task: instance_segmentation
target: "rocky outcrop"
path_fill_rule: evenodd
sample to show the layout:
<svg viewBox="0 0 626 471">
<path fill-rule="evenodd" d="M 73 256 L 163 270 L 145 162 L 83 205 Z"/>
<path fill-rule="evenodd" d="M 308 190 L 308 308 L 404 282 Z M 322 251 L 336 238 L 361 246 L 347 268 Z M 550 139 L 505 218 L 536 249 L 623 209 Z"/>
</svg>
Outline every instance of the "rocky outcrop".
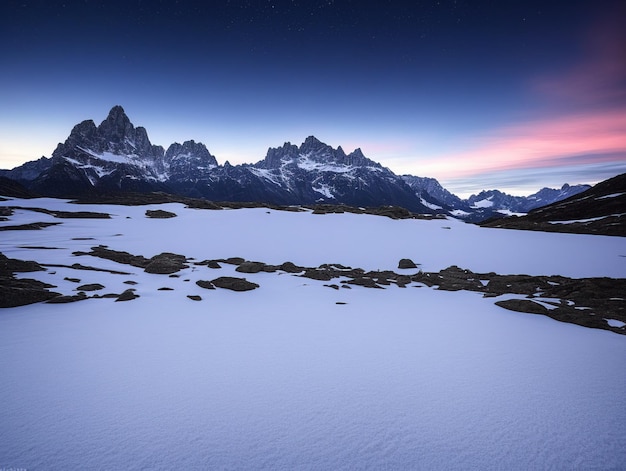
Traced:
<svg viewBox="0 0 626 471">
<path fill-rule="evenodd" d="M 168 211 L 162 210 L 147 210 L 145 214 L 145 216 L 149 218 L 164 219 L 170 218 L 177 217 L 177 214 Z"/>
<path fill-rule="evenodd" d="M 226 289 L 234 291 L 248 291 L 253 290 L 260 287 L 255 283 L 249 281 L 244 278 L 230 277 L 220 277 L 210 281 L 214 286 L 219 288 Z"/>
<path fill-rule="evenodd" d="M 417 268 L 417 266 L 412 260 L 407 258 L 404 258 L 399 261 L 398 266 L 399 269 L 413 269 Z"/>
</svg>

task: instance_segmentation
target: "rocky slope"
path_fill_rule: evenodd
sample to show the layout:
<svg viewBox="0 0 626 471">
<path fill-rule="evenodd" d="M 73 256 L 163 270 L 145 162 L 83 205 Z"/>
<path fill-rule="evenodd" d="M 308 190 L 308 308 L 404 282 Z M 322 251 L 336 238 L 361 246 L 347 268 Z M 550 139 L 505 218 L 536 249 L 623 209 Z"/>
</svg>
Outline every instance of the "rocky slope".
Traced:
<svg viewBox="0 0 626 471">
<path fill-rule="evenodd" d="M 507 218 L 486 221 L 480 225 L 489 227 L 536 230 L 555 232 L 562 232 L 583 233 L 626 236 L 626 174 L 622 174 L 598 184 L 584 192 L 553 204 L 530 211 L 526 216 L 518 217 L 513 216 Z"/>
</svg>

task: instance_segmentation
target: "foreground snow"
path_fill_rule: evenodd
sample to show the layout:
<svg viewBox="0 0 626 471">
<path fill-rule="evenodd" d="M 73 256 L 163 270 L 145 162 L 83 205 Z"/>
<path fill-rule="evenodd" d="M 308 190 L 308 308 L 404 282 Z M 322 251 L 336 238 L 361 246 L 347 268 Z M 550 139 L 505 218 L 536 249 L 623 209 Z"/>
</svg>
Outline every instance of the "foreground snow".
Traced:
<svg viewBox="0 0 626 471">
<path fill-rule="evenodd" d="M 65 293 L 77 287 L 63 277 L 80 277 L 82 283 L 102 282 L 110 293 L 129 287 L 122 282 L 133 279 L 140 298 L 133 301 L 91 300 L 65 305 L 40 304 L 0 311 L 0 466 L 33 469 L 620 469 L 626 460 L 626 376 L 622 374 L 626 347 L 624 336 L 556 322 L 546 317 L 504 311 L 476 293 L 435 291 L 427 288 L 329 289 L 320 282 L 277 272 L 244 275 L 262 287 L 247 293 L 201 289 L 193 281 L 221 276 L 241 276 L 229 264 L 216 271 L 201 266 L 184 270 L 179 278 L 147 274 L 140 269 L 89 257 L 72 257 L 70 252 L 100 244 L 148 257 L 167 250 L 200 260 L 236 256 L 272 263 L 288 261 L 309 266 L 333 262 L 365 268 L 396 269 L 399 257 L 411 257 L 429 271 L 455 264 L 472 270 L 574 276 L 626 276 L 623 238 L 483 229 L 451 220 L 399 221 L 364 215 L 317 215 L 264 210 L 200 211 L 174 204 L 160 206 L 179 215 L 172 220 L 145 219 L 146 207 L 76 206 L 51 199 L 0 203 L 115 213 L 114 220 L 60 220 L 28 211 L 19 212 L 4 225 L 35 221 L 64 222 L 40 231 L 0 232 L 0 251 L 11 257 L 50 263 L 80 263 L 132 272 L 129 276 L 64 269 L 23 275 L 54 283 Z M 22 249 L 24 245 L 55 247 L 59 249 Z M 186 298 L 200 294 L 201 303 Z"/>
</svg>

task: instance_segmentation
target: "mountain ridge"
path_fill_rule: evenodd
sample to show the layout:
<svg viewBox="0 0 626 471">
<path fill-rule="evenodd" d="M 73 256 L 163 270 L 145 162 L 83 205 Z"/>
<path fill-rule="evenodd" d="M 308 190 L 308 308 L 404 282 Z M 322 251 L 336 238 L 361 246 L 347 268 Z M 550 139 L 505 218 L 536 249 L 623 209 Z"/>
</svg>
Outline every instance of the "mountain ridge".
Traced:
<svg viewBox="0 0 626 471">
<path fill-rule="evenodd" d="M 168 148 L 152 144 L 144 127 L 134 126 L 120 105 L 115 105 L 99 126 L 92 120 L 85 120 L 74 126 L 66 140 L 58 144 L 50 157 L 28 162 L 11 170 L 0 170 L 0 175 L 13 179 L 32 192 L 48 196 L 67 197 L 124 191 L 146 192 L 159 191 L 220 201 L 256 201 L 275 204 L 345 204 L 355 206 L 370 206 L 392 205 L 427 214 L 447 214 L 474 222 L 498 215 L 522 212 L 563 199 L 587 189 L 587 185 L 563 186 L 560 190 L 545 188 L 528 197 L 511 196 L 496 190 L 484 191 L 465 200 L 449 192 L 434 178 L 396 174 L 379 163 L 366 157 L 359 147 L 347 155 L 340 145 L 336 149 L 309 135 L 300 146 L 285 142 L 282 146 L 269 148 L 264 158 L 253 164 L 230 165 L 227 161 L 221 166 L 203 143 L 192 140 L 172 143 Z"/>
</svg>

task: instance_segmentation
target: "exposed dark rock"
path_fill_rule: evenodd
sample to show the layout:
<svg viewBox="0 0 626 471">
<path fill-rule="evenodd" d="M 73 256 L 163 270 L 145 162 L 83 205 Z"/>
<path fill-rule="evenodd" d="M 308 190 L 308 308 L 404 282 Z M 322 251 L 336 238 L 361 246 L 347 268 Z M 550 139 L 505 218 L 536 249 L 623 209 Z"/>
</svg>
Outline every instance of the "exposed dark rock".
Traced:
<svg viewBox="0 0 626 471">
<path fill-rule="evenodd" d="M 198 295 L 187 295 L 188 298 L 195 301 L 201 301 L 202 299 L 202 297 Z"/>
<path fill-rule="evenodd" d="M 438 289 L 442 290 L 453 291 L 465 290 L 476 291 L 483 291 L 483 285 L 477 277 L 471 271 L 462 269 L 456 266 L 451 266 L 439 272 L 439 285 Z"/>
<path fill-rule="evenodd" d="M 53 286 L 37 280 L 27 279 L 17 279 L 10 275 L 0 275 L 0 308 L 7 308 L 21 306 L 45 301 L 61 295 L 59 293 L 48 291 L 48 288 L 52 288 Z"/>
<path fill-rule="evenodd" d="M 299 273 L 303 271 L 304 271 L 304 267 L 296 266 L 294 263 L 290 262 L 284 262 L 284 263 L 280 265 L 279 269 L 288 273 Z"/>
<path fill-rule="evenodd" d="M 324 269 L 307 268 L 304 273 L 300 276 L 316 280 L 325 281 L 329 281 L 335 277 L 340 276 L 335 274 L 334 270 Z"/>
<path fill-rule="evenodd" d="M 399 261 L 398 268 L 401 269 L 413 269 L 417 268 L 417 266 L 412 260 L 407 258 L 404 258 Z"/>
<path fill-rule="evenodd" d="M 167 287 L 162 287 L 157 289 L 159 290 L 157 291 L 173 291 L 173 288 Z"/>
<path fill-rule="evenodd" d="M 127 289 L 122 293 L 118 296 L 115 302 L 128 301 L 133 300 L 140 297 L 139 295 L 135 294 L 133 289 Z"/>
<path fill-rule="evenodd" d="M 339 286 L 335 284 L 326 284 L 323 286 L 327 287 L 337 290 L 339 289 Z"/>
<path fill-rule="evenodd" d="M 542 314 L 544 315 L 548 313 L 548 309 L 544 306 L 535 302 L 530 300 L 520 299 L 510 299 L 506 300 L 497 301 L 495 304 L 506 309 L 519 312 L 538 314 Z"/>
<path fill-rule="evenodd" d="M 105 269 L 89 266 L 82 265 L 77 263 L 71 265 L 55 264 L 45 264 L 41 266 L 47 267 L 68 268 L 79 270 L 83 270 L 101 272 L 113 274 L 126 275 L 131 275 L 131 273 L 120 271 Z"/>
<path fill-rule="evenodd" d="M 35 261 L 27 261 L 16 259 L 12 259 L 7 257 L 2 253 L 0 251 L 0 275 L 10 275 L 16 272 L 24 272 L 45 271 L 45 269 Z"/>
<path fill-rule="evenodd" d="M 135 285 L 139 284 L 135 281 L 129 280 L 125 281 L 122 283 L 129 285 Z"/>
<path fill-rule="evenodd" d="M 236 269 L 237 272 L 246 273 L 257 273 L 263 271 L 265 264 L 260 262 L 245 261 L 238 265 Z"/>
<path fill-rule="evenodd" d="M 40 230 L 44 228 L 60 224 L 62 224 L 57 222 L 36 222 L 32 223 L 24 224 L 20 225 L 4 226 L 0 226 L 0 231 L 21 230 Z"/>
<path fill-rule="evenodd" d="M 59 248 L 57 247 L 37 246 L 18 246 L 18 247 L 23 249 L 42 250 L 59 250 Z"/>
<path fill-rule="evenodd" d="M 220 277 L 210 281 L 213 285 L 220 288 L 227 289 L 235 291 L 247 291 L 255 289 L 259 287 L 257 283 L 250 282 L 244 278 L 228 277 Z"/>
<path fill-rule="evenodd" d="M 64 280 L 69 281 L 75 283 L 80 283 L 81 281 L 80 279 L 76 278 L 65 277 Z"/>
<path fill-rule="evenodd" d="M 108 213 L 104 213 L 87 211 L 76 211 L 78 212 L 69 211 L 51 210 L 43 208 L 29 207 L 14 206 L 13 209 L 17 209 L 27 211 L 31 211 L 40 213 L 50 215 L 56 218 L 67 219 L 110 219 L 110 215 Z"/>
<path fill-rule="evenodd" d="M 96 294 L 92 295 L 91 299 L 117 299 L 119 296 L 119 294 L 113 293 L 108 293 L 106 294 L 100 295 Z"/>
<path fill-rule="evenodd" d="M 342 270 L 346 270 L 344 271 L 352 270 L 352 268 L 348 266 L 345 266 L 341 264 L 337 263 L 333 263 L 329 264 L 323 264 L 318 267 L 321 268 L 325 269 Z"/>
<path fill-rule="evenodd" d="M 74 252 L 73 255 L 79 256 L 88 255 L 113 261 L 123 264 L 134 266 L 140 268 L 146 268 L 149 264 L 152 261 L 142 256 L 133 255 L 124 251 L 118 251 L 109 249 L 103 246 L 91 247 L 91 252 Z"/>
<path fill-rule="evenodd" d="M 18 182 L 12 179 L 8 178 L 4 176 L 0 176 L 0 195 L 16 198 L 24 198 L 24 199 L 36 197 L 36 195 L 30 192 L 22 185 Z"/>
<path fill-rule="evenodd" d="M 203 280 L 199 280 L 195 282 L 199 287 L 207 289 L 215 289 L 215 287 L 211 281 Z"/>
<path fill-rule="evenodd" d="M 0 207 L 0 221 L 5 221 L 9 219 L 9 217 L 13 215 L 13 209 L 10 207 Z"/>
<path fill-rule="evenodd" d="M 179 271 L 182 269 L 190 267 L 184 263 L 186 262 L 186 256 L 166 252 L 167 253 L 162 253 L 151 258 L 149 262 L 145 268 L 145 272 L 159 274 L 171 274 Z"/>
<path fill-rule="evenodd" d="M 197 262 L 196 265 L 201 266 L 207 266 L 208 268 L 215 269 L 220 269 L 221 267 L 218 262 L 219 261 L 213 260 L 203 260 L 205 261 Z"/>
<path fill-rule="evenodd" d="M 217 260 L 220 262 L 235 265 L 239 265 L 246 261 L 244 260 L 246 259 L 239 257 L 231 257 L 227 259 Z"/>
<path fill-rule="evenodd" d="M 348 303 L 344 302 L 337 302 L 334 304 L 341 305 L 345 305 Z"/>
<path fill-rule="evenodd" d="M 68 295 L 58 296 L 51 299 L 46 302 L 52 304 L 57 304 L 77 302 L 82 300 L 89 299 L 83 291 L 75 295 Z"/>
<path fill-rule="evenodd" d="M 88 284 L 82 285 L 77 288 L 76 289 L 80 291 L 95 291 L 99 290 L 104 289 L 104 286 L 98 283 L 94 283 L 92 284 Z"/>
<path fill-rule="evenodd" d="M 162 210 L 158 209 L 160 210 L 147 210 L 145 214 L 147 218 L 157 218 L 161 219 L 177 217 L 177 214 L 168 211 Z"/>
<path fill-rule="evenodd" d="M 377 288 L 384 289 L 378 285 L 374 279 L 367 277 L 359 277 L 349 280 L 345 280 L 341 283 L 353 284 L 351 285 L 356 285 L 368 288 Z"/>
</svg>

